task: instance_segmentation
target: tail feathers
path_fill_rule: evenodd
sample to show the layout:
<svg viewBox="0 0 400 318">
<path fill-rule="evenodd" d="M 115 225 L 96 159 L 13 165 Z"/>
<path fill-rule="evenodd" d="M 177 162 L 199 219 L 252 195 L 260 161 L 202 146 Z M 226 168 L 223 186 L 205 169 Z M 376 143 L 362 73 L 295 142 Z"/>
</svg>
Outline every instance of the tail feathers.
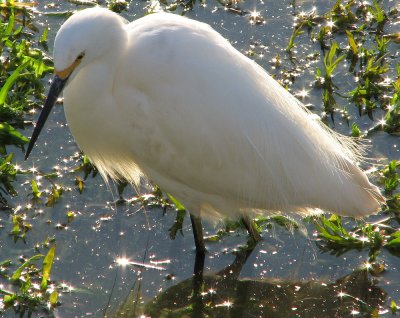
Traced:
<svg viewBox="0 0 400 318">
<path fill-rule="evenodd" d="M 343 190 L 347 191 L 345 198 L 350 201 L 348 205 L 350 207 L 346 210 L 336 211 L 337 214 L 358 217 L 364 216 L 376 213 L 380 210 L 381 204 L 385 203 L 385 198 L 381 194 L 378 187 L 370 183 L 365 173 L 353 163 L 347 163 L 344 167 L 349 176 L 350 180 Z"/>
</svg>

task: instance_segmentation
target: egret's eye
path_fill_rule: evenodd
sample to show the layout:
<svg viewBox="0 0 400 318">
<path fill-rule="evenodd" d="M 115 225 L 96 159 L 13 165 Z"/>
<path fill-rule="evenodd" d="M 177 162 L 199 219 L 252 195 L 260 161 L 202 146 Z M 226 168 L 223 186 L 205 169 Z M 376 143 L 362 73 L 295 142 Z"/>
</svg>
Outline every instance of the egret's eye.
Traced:
<svg viewBox="0 0 400 318">
<path fill-rule="evenodd" d="M 82 59 L 85 55 L 85 53 L 83 52 L 81 53 L 80 53 L 76 59 L 78 61 L 82 60 Z"/>
</svg>

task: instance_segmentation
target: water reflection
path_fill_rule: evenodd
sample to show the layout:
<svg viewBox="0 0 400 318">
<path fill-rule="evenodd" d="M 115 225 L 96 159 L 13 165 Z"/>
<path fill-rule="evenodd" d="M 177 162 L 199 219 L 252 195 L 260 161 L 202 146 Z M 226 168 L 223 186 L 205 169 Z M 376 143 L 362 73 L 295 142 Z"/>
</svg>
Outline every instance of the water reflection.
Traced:
<svg viewBox="0 0 400 318">
<path fill-rule="evenodd" d="M 183 281 L 169 288 L 144 305 L 140 302 L 141 296 L 141 284 L 139 278 L 122 304 L 113 314 L 106 317 L 193 317 L 197 318 L 212 317 L 346 317 L 358 315 L 377 314 L 386 301 L 386 292 L 376 285 L 365 269 L 355 271 L 332 282 L 328 282 L 321 280 L 310 280 L 250 279 L 240 277 L 242 269 L 253 250 L 249 249 L 242 249 L 237 254 L 233 263 L 217 273 L 203 273 L 204 263 L 204 257 L 197 255 L 193 277 Z"/>
</svg>

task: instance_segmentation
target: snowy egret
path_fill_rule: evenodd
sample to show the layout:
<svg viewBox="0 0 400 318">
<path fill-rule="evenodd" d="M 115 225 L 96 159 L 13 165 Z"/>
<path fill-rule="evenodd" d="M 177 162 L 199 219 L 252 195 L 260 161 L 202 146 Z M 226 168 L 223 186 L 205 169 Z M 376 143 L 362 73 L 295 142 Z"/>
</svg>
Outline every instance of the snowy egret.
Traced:
<svg viewBox="0 0 400 318">
<path fill-rule="evenodd" d="M 104 178 L 125 179 L 137 185 L 142 177 L 148 178 L 173 195 L 191 212 L 195 231 L 201 237 L 200 215 L 208 218 L 241 217 L 247 219 L 254 214 L 279 212 L 284 213 L 296 212 L 306 214 L 316 209 L 339 214 L 357 217 L 377 212 L 384 200 L 377 187 L 371 184 L 366 175 L 355 163 L 360 157 L 357 146 L 350 138 L 338 135 L 310 115 L 309 111 L 294 97 L 269 76 L 265 70 L 231 46 L 228 41 L 208 25 L 181 16 L 165 13 L 152 14 L 129 23 L 115 13 L 99 8 L 91 8 L 76 13 L 63 24 L 56 36 L 54 47 L 55 76 L 26 153 L 27 158 L 59 94 L 64 90 L 64 106 L 68 124 L 79 147 L 85 152 Z"/>
</svg>

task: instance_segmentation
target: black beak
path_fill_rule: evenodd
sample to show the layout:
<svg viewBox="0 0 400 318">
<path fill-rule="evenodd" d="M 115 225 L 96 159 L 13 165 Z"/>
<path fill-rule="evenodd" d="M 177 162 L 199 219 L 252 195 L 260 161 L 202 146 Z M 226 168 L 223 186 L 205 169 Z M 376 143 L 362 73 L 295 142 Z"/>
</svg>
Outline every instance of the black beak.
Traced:
<svg viewBox="0 0 400 318">
<path fill-rule="evenodd" d="M 50 113 L 52 108 L 56 102 L 58 97 L 62 91 L 69 77 L 62 79 L 57 75 L 55 75 L 44 105 L 38 120 L 31 137 L 25 156 L 25 160 L 28 158 L 39 135 Z"/>
</svg>

